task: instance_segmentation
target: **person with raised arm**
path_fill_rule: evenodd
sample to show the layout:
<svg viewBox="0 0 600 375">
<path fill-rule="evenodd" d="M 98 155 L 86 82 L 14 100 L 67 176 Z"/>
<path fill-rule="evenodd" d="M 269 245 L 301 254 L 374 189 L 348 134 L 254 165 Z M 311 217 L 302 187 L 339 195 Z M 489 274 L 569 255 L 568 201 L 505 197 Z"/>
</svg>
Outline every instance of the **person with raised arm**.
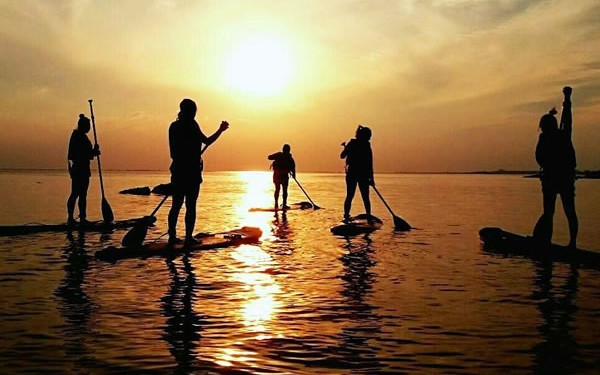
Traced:
<svg viewBox="0 0 600 375">
<path fill-rule="evenodd" d="M 169 128 L 169 146 L 172 162 L 170 167 L 172 194 L 172 205 L 168 215 L 168 241 L 171 245 L 182 241 L 177 238 L 176 227 L 180 210 L 184 202 L 186 206 L 185 221 L 185 236 L 184 245 L 188 246 L 198 242 L 193 237 L 196 215 L 196 205 L 199 194 L 203 168 L 202 153 L 202 144 L 209 145 L 216 141 L 224 131 L 228 129 L 229 125 L 228 121 L 222 121 L 217 131 L 209 137 L 205 136 L 195 118 L 197 111 L 196 103 L 192 100 L 186 98 L 181 101 L 177 120 L 172 123 Z"/>
<path fill-rule="evenodd" d="M 578 220 L 575 207 L 575 179 L 576 157 L 575 151 L 572 141 L 572 122 L 571 100 L 572 88 L 567 86 L 563 88 L 564 98 L 560 124 L 556 120 L 557 109 L 553 108 L 541 117 L 539 127 L 541 131 L 535 151 L 536 160 L 541 169 L 541 181 L 543 197 L 543 212 L 535 226 L 533 236 L 536 241 L 543 245 L 550 245 L 553 232 L 553 218 L 555 210 L 556 196 L 560 195 L 564 211 L 568 221 L 570 239 L 569 248 L 576 248 L 576 243 L 578 231 Z"/>
</svg>

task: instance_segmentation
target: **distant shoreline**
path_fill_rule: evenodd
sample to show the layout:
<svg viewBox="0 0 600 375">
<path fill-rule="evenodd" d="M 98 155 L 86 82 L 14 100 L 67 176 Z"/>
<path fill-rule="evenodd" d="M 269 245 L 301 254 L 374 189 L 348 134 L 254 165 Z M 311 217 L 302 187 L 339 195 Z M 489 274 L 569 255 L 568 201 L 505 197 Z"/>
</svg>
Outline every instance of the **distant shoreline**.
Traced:
<svg viewBox="0 0 600 375">
<path fill-rule="evenodd" d="M 387 172 L 375 173 L 380 175 L 391 174 L 404 174 L 459 175 L 521 175 L 526 178 L 539 178 L 539 171 L 525 170 L 508 170 L 500 169 L 492 171 L 458 171 L 454 172 L 448 171 L 409 171 Z M 0 173 L 11 172 L 63 172 L 67 171 L 63 168 L 0 168 Z M 155 170 L 151 169 L 106 169 L 105 172 L 123 172 L 146 173 L 169 173 L 169 171 L 164 169 Z M 600 179 L 600 171 L 577 171 L 576 179 Z M 226 170 L 216 171 L 205 171 L 209 173 L 232 172 L 246 172 L 238 170 Z M 302 173 L 320 173 L 327 174 L 338 173 L 340 174 L 344 172 L 335 172 L 331 171 L 327 172 L 302 171 Z M 261 172 L 269 172 L 271 171 L 265 170 Z"/>
</svg>

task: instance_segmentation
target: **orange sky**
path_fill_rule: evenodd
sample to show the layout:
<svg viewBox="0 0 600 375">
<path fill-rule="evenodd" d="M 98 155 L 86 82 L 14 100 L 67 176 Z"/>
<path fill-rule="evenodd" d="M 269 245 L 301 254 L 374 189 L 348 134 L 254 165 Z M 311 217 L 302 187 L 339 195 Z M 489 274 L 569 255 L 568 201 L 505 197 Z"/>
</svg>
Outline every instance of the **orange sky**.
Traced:
<svg viewBox="0 0 600 375">
<path fill-rule="evenodd" d="M 177 115 L 179 101 L 186 96 L 195 100 L 199 107 L 198 120 L 205 133 L 212 133 L 223 118 L 232 126 L 206 154 L 206 170 L 268 170 L 267 156 L 289 142 L 300 171 L 343 172 L 343 161 L 339 159 L 340 143 L 351 138 L 358 123 L 372 127 L 376 171 L 463 171 L 501 169 L 538 169 L 533 156 L 539 117 L 553 106 L 560 106 L 562 85 L 573 85 L 574 137 L 579 169 L 600 169 L 598 122 L 600 85 L 600 27 L 600 5 L 594 0 L 562 1 L 487 0 L 321 1 L 203 1 L 135 0 L 127 1 L 0 1 L 0 168 L 64 168 L 67 143 L 79 113 L 89 114 L 88 99 L 93 98 L 104 169 L 138 169 L 169 170 L 167 128 Z"/>
</svg>

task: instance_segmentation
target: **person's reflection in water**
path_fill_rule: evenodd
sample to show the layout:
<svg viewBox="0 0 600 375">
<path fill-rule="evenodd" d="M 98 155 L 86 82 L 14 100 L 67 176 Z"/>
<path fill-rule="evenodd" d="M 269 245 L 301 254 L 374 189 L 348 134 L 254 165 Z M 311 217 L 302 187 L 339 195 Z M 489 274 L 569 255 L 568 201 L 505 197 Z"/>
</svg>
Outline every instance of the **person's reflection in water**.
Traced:
<svg viewBox="0 0 600 375">
<path fill-rule="evenodd" d="M 535 373 L 544 374 L 560 374 L 573 372 L 573 367 L 577 365 L 575 359 L 577 352 L 577 344 L 572 336 L 570 331 L 573 315 L 578 310 L 574 302 L 578 288 L 578 266 L 571 265 L 565 281 L 561 286 L 553 286 L 553 265 L 551 261 L 541 261 L 536 263 L 535 291 L 532 298 L 537 301 L 539 311 L 543 320 L 538 329 L 544 340 L 533 348 L 535 355 Z"/>
<path fill-rule="evenodd" d="M 167 319 L 163 337 L 169 345 L 169 350 L 178 364 L 173 374 L 188 374 L 198 367 L 195 350 L 201 337 L 200 333 L 201 327 L 201 318 L 194 311 L 195 289 L 197 284 L 193 267 L 187 254 L 184 254 L 181 260 L 180 270 L 173 259 L 166 260 L 172 279 L 169 290 L 162 299 L 162 313 Z"/>
<path fill-rule="evenodd" d="M 293 244 L 293 232 L 290 227 L 287 218 L 287 214 L 284 212 L 281 213 L 277 212 L 274 215 L 272 230 L 273 234 L 275 238 L 275 242 L 273 248 L 277 255 L 288 255 L 292 253 L 294 249 Z"/>
<path fill-rule="evenodd" d="M 371 270 L 376 264 L 371 258 L 372 250 L 371 245 L 372 241 L 368 235 L 363 237 L 348 238 L 344 246 L 348 252 L 341 257 L 344 268 L 344 274 L 340 277 L 344 282 L 344 288 L 341 295 L 347 298 L 342 320 L 349 322 L 342 330 L 339 352 L 343 357 L 344 365 L 348 366 L 356 371 L 351 373 L 366 373 L 371 374 L 379 372 L 383 367 L 377 359 L 377 348 L 369 345 L 369 341 L 378 337 L 381 330 L 380 325 L 381 317 L 376 314 L 373 307 L 369 304 L 368 299 L 372 291 L 372 286 L 376 280 L 376 276 Z"/>
<path fill-rule="evenodd" d="M 85 232 L 77 232 L 77 239 L 70 232 L 67 237 L 69 243 L 62 253 L 66 261 L 64 268 L 65 276 L 53 294 L 60 299 L 59 310 L 66 323 L 64 330 L 66 354 L 74 359 L 74 363 L 78 366 L 75 373 L 86 373 L 85 369 L 92 367 L 94 360 L 85 340 L 94 337 L 91 325 L 96 307 L 86 293 L 85 288 L 85 276 L 89 268 L 89 264 L 85 246 Z"/>
</svg>

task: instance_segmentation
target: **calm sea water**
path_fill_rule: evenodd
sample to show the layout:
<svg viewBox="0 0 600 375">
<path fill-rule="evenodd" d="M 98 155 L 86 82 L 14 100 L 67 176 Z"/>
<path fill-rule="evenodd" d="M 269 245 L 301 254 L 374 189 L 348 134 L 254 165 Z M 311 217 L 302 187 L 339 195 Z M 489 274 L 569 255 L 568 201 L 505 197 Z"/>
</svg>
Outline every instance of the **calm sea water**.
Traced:
<svg viewBox="0 0 600 375">
<path fill-rule="evenodd" d="M 374 213 L 386 222 L 383 228 L 369 236 L 346 239 L 333 236 L 327 228 L 341 219 L 345 185 L 341 174 L 298 174 L 299 181 L 322 210 L 291 211 L 286 216 L 247 211 L 251 207 L 271 206 L 272 190 L 270 173 L 206 173 L 199 203 L 196 231 L 220 231 L 246 225 L 259 226 L 265 231 L 259 244 L 192 253 L 172 259 L 159 258 L 122 260 L 114 265 L 93 259 L 94 251 L 119 243 L 126 231 L 81 234 L 47 233 L 0 239 L 0 373 L 5 374 L 193 374 L 334 374 L 451 373 L 455 374 L 506 373 L 598 373 L 600 369 L 600 270 L 536 262 L 526 258 L 494 255 L 482 250 L 476 233 L 482 226 L 499 226 L 517 233 L 529 233 L 541 209 L 540 181 L 513 176 L 447 175 L 377 175 L 378 188 L 395 212 L 417 228 L 409 233 L 394 233 L 390 214 L 373 193 Z M 63 172 L 1 172 L 0 177 L 0 224 L 64 222 L 69 180 Z M 118 220 L 150 214 L 162 197 L 119 195 L 118 190 L 139 186 L 153 186 L 168 181 L 167 173 L 104 173 L 107 197 Z M 600 252 L 600 180 L 577 181 L 577 205 L 581 226 L 579 246 Z M 89 195 L 89 219 L 101 218 L 98 180 L 94 177 Z M 168 203 L 157 213 L 158 223 L 147 236 L 148 241 L 165 234 Z M 555 242 L 567 243 L 566 223 L 558 202 Z M 307 200 L 297 186 L 290 185 L 290 203 Z M 363 212 L 359 196 L 355 198 L 353 214 Z"/>
</svg>

